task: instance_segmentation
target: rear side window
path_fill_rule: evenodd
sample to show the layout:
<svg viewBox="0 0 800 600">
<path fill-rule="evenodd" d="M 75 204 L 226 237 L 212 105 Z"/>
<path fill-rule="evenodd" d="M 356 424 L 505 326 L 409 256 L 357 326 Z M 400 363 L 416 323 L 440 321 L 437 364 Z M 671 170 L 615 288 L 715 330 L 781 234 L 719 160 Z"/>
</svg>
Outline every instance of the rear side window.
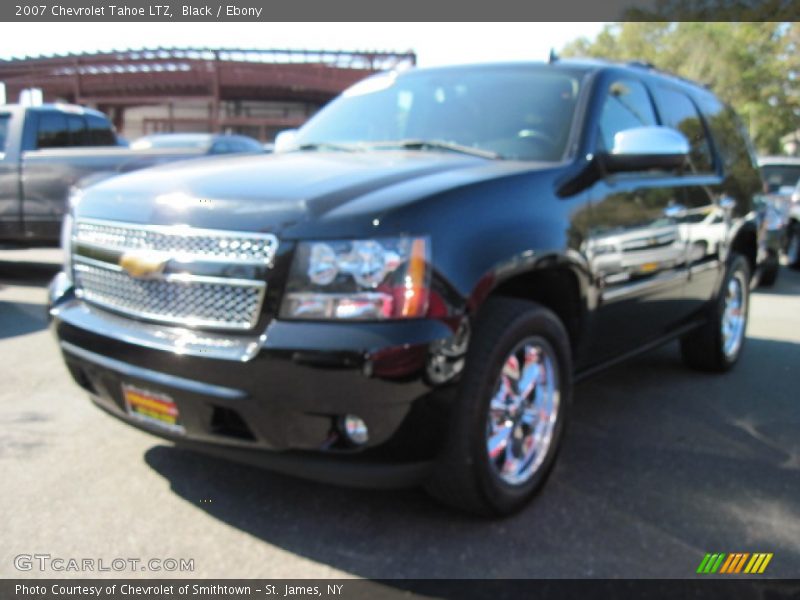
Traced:
<svg viewBox="0 0 800 600">
<path fill-rule="evenodd" d="M 5 152 L 6 141 L 8 136 L 8 131 L 10 120 L 10 115 L 6 114 L 0 114 L 0 154 Z"/>
<path fill-rule="evenodd" d="M 656 125 L 656 119 L 653 107 L 648 92 L 642 83 L 631 79 L 623 79 L 614 82 L 609 86 L 599 122 L 601 150 L 610 151 L 613 147 L 615 134 L 633 128 Z"/>
<path fill-rule="evenodd" d="M 37 143 L 37 148 L 41 149 L 54 148 L 69 147 L 71 138 L 66 117 L 63 113 L 55 112 L 45 112 L 39 114 L 38 122 Z"/>
<path fill-rule="evenodd" d="M 737 166 L 742 167 L 749 164 L 750 167 L 755 168 L 755 154 L 746 131 L 738 117 L 732 109 L 724 105 L 710 93 L 699 96 L 700 105 L 709 127 L 718 153 L 721 159 L 726 172 L 732 172 Z"/>
<path fill-rule="evenodd" d="M 724 105 L 711 93 L 701 93 L 696 96 L 699 104 L 709 128 L 717 154 L 722 163 L 725 193 L 744 202 L 749 202 L 754 195 L 763 191 L 760 175 L 756 165 L 754 152 L 746 131 L 736 114 L 731 108 Z"/>
<path fill-rule="evenodd" d="M 659 86 L 656 90 L 656 99 L 663 124 L 680 132 L 690 141 L 690 161 L 694 172 L 707 173 L 713 171 L 713 163 L 711 149 L 705 128 L 697 109 L 691 99 L 681 91 Z"/>
<path fill-rule="evenodd" d="M 69 146 L 80 146 L 85 145 L 86 136 L 86 123 L 84 118 L 79 115 L 67 115 L 67 121 L 70 138 Z"/>
<path fill-rule="evenodd" d="M 88 129 L 87 137 L 85 145 L 96 146 L 112 146 L 117 144 L 116 137 L 109 123 L 106 119 L 95 115 L 89 114 L 86 118 Z"/>
<path fill-rule="evenodd" d="M 69 114 L 60 112 L 44 112 L 39 114 L 38 124 L 37 145 L 38 149 L 84 146 L 103 146 L 116 145 L 116 137 L 107 120 L 94 115 Z"/>
</svg>

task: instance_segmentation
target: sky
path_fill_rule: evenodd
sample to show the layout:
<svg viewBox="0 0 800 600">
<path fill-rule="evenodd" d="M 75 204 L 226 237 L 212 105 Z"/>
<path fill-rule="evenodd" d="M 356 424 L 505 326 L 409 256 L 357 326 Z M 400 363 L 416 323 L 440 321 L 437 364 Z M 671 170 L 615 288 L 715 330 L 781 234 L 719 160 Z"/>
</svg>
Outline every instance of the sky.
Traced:
<svg viewBox="0 0 800 600">
<path fill-rule="evenodd" d="M 546 60 L 551 48 L 558 50 L 571 40 L 583 36 L 593 38 L 602 30 L 603 23 L 297 23 L 164 23 L 75 23 L 66 28 L 60 23 L 0 23 L 0 60 L 15 57 L 159 47 L 232 47 L 261 49 L 280 48 L 304 48 L 330 50 L 368 50 L 417 51 L 419 66 L 436 66 L 450 64 L 514 60 Z"/>
</svg>

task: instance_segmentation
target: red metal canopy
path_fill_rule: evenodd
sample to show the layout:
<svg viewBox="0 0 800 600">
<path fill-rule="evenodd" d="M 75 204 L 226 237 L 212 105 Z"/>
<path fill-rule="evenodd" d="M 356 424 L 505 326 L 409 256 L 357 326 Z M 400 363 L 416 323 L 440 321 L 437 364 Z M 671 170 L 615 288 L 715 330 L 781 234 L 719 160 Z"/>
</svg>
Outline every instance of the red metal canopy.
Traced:
<svg viewBox="0 0 800 600">
<path fill-rule="evenodd" d="M 41 88 L 46 101 L 62 100 L 78 104 L 91 104 L 120 118 L 125 107 L 159 104 L 174 104 L 186 100 L 202 100 L 210 103 L 209 129 L 217 130 L 226 125 L 228 118 L 219 116 L 219 102 L 227 100 L 301 101 L 320 106 L 353 83 L 377 71 L 414 66 L 417 56 L 412 52 L 358 52 L 315 50 L 176 48 L 156 48 L 44 57 L 30 57 L 0 60 L 0 80 L 6 84 L 8 98 L 16 98 L 23 89 L 32 87 Z M 297 118 L 275 119 L 236 116 L 231 118 L 239 124 L 292 126 Z"/>
</svg>

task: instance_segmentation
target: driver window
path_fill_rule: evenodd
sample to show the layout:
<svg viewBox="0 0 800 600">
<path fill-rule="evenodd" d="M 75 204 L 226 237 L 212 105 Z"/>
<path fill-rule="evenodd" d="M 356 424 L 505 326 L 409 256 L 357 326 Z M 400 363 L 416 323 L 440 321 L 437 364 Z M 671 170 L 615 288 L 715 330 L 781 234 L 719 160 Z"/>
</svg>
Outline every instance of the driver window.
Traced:
<svg viewBox="0 0 800 600">
<path fill-rule="evenodd" d="M 656 125 L 656 116 L 648 92 L 642 83 L 629 79 L 614 81 L 609 87 L 603 107 L 599 125 L 599 151 L 609 151 L 613 148 L 614 136 L 619 132 L 632 128 Z"/>
</svg>

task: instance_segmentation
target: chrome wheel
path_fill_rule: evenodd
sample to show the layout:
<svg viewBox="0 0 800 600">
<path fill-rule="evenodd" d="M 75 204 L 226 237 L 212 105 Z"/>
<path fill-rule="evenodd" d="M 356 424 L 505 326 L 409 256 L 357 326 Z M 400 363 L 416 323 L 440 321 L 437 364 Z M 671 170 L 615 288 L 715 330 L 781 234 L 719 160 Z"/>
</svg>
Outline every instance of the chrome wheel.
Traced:
<svg viewBox="0 0 800 600">
<path fill-rule="evenodd" d="M 724 354 L 729 359 L 736 356 L 741 346 L 745 331 L 747 308 L 747 285 L 742 272 L 736 271 L 728 283 L 724 303 L 721 327 Z"/>
<path fill-rule="evenodd" d="M 518 344 L 506 359 L 489 406 L 486 433 L 486 444 L 489 461 L 498 476 L 507 484 L 518 485 L 527 483 L 544 461 L 552 442 L 560 405 L 559 375 L 556 360 L 548 346 L 535 338 L 527 338 Z"/>
</svg>

